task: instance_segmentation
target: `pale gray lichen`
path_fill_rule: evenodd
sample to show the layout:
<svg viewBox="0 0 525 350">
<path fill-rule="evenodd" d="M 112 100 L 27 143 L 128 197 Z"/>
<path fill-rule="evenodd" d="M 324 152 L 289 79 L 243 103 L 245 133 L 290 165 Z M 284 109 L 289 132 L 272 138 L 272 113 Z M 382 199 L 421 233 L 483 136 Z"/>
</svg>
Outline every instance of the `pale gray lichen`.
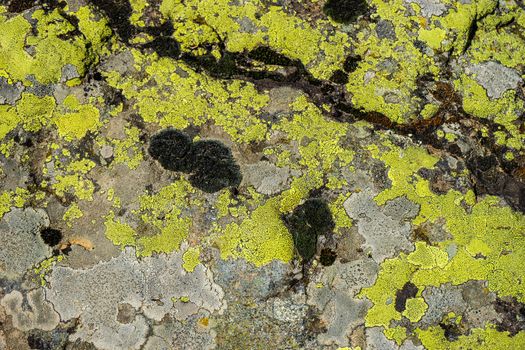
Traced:
<svg viewBox="0 0 525 350">
<path fill-rule="evenodd" d="M 40 229 L 49 225 L 49 219 L 46 213 L 43 209 L 38 209 L 28 208 L 24 209 L 18 208 L 12 208 L 10 212 L 6 214 L 0 222 L 0 255 L 0 277 L 13 279 L 21 277 L 30 267 L 45 259 L 51 255 L 51 248 L 44 243 L 39 234 Z"/>
<path fill-rule="evenodd" d="M 365 238 L 366 242 L 365 246 L 371 250 L 372 257 L 377 263 L 381 263 L 384 259 L 396 256 L 399 251 L 409 251 L 413 250 L 413 244 L 410 238 L 412 228 L 409 220 L 414 218 L 419 213 L 419 206 L 404 197 L 397 198 L 388 202 L 384 206 L 379 207 L 374 200 L 374 195 L 372 191 L 368 189 L 357 193 L 353 193 L 344 203 L 344 207 L 349 217 L 353 219 L 357 225 L 359 234 Z"/>
<path fill-rule="evenodd" d="M 161 321 L 165 315 L 178 313 L 177 304 L 172 303 L 174 298 L 184 297 L 196 305 L 195 312 L 200 308 L 213 312 L 220 312 L 223 307 L 222 300 L 223 292 L 219 286 L 213 283 L 211 274 L 203 265 L 198 265 L 192 273 L 187 273 L 182 266 L 182 252 L 165 255 L 159 255 L 137 260 L 134 249 L 127 248 L 117 257 L 107 262 L 103 262 L 87 270 L 75 270 L 68 267 L 56 266 L 49 278 L 49 286 L 46 290 L 46 298 L 51 301 L 63 321 L 79 317 L 82 323 L 75 333 L 71 335 L 71 340 L 80 339 L 91 342 L 100 349 L 139 349 L 144 343 L 148 334 L 150 320 Z M 127 303 L 134 308 L 133 317 L 127 317 L 125 323 L 119 323 L 119 307 Z"/>
<path fill-rule="evenodd" d="M 378 265 L 371 259 L 365 260 L 358 260 L 343 264 L 337 261 L 332 265 L 324 268 L 310 283 L 308 287 L 308 303 L 321 311 L 321 318 L 327 325 L 327 331 L 318 336 L 319 343 L 327 345 L 334 344 L 341 346 L 345 346 L 348 342 L 348 338 L 352 331 L 359 325 L 363 323 L 363 318 L 371 304 L 368 301 L 359 299 L 355 296 L 362 288 L 373 285 L 378 269 Z"/>
<path fill-rule="evenodd" d="M 27 303 L 31 311 L 23 309 L 24 298 L 22 293 L 16 290 L 4 296 L 0 302 L 0 303 L 5 309 L 7 314 L 12 317 L 13 326 L 18 329 L 24 331 L 28 331 L 34 329 L 40 329 L 46 331 L 52 331 L 60 322 L 59 316 L 54 310 L 51 304 L 44 299 L 44 294 L 43 289 L 37 289 L 27 292 Z"/>
<path fill-rule="evenodd" d="M 482 86 L 484 87 L 489 98 L 493 99 L 501 98 L 506 91 L 516 89 L 521 82 L 523 81 L 520 75 L 516 70 L 507 67 L 495 61 L 487 61 L 466 68 L 466 72 L 473 75 L 475 80 Z"/>
<path fill-rule="evenodd" d="M 392 340 L 387 339 L 383 332 L 381 327 L 372 327 L 366 329 L 365 333 L 366 333 L 367 350 L 424 350 L 425 348 L 421 345 L 416 345 L 410 340 L 405 341 L 400 347 Z"/>
</svg>

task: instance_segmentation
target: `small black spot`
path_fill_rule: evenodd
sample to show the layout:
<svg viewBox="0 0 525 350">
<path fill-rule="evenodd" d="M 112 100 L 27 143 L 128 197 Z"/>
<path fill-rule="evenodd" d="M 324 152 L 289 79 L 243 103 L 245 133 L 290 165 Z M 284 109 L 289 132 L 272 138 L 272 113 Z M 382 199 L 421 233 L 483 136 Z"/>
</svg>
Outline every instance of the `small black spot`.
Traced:
<svg viewBox="0 0 525 350">
<path fill-rule="evenodd" d="M 368 9 L 368 5 L 366 0 L 328 0 L 325 4 L 323 8 L 324 13 L 336 22 L 341 23 L 350 23 L 354 21 L 361 15 L 367 13 Z"/>
<path fill-rule="evenodd" d="M 148 150 L 149 154 L 160 163 L 162 167 L 168 170 L 187 172 L 192 168 L 188 161 L 187 156 L 190 151 L 192 143 L 191 139 L 184 133 L 174 129 L 166 129 L 152 136 Z"/>
<path fill-rule="evenodd" d="M 93 75 L 93 79 L 96 81 L 101 81 L 103 78 L 101 73 L 97 71 L 97 73 L 96 71 Z"/>
<path fill-rule="evenodd" d="M 235 162 L 230 150 L 218 141 L 199 141 L 194 143 L 189 156 L 193 174 L 188 178 L 191 184 L 205 192 L 212 193 L 227 187 L 235 187 L 239 185 L 242 179 L 240 168 Z"/>
<path fill-rule="evenodd" d="M 325 201 L 319 198 L 312 198 L 307 200 L 301 205 L 295 208 L 291 214 L 284 218 L 285 223 L 290 231 L 296 248 L 299 254 L 304 260 L 308 261 L 315 255 L 318 236 L 330 232 L 335 226 L 331 213 L 328 206 Z"/>
<path fill-rule="evenodd" d="M 57 245 L 62 239 L 62 235 L 61 231 L 56 229 L 51 228 L 47 227 L 49 228 L 45 228 L 40 231 L 40 235 L 44 242 L 48 245 L 52 247 Z"/>
<path fill-rule="evenodd" d="M 344 65 L 343 63 L 343 68 L 345 72 L 350 73 L 354 72 L 357 68 L 359 63 L 362 59 L 359 55 L 355 56 L 353 55 L 349 55 L 345 60 Z"/>
<path fill-rule="evenodd" d="M 397 291 L 396 294 L 395 307 L 396 311 L 401 312 L 405 311 L 406 307 L 406 301 L 411 298 L 415 297 L 418 291 L 418 289 L 416 285 L 415 285 L 411 282 L 406 282 L 402 289 Z"/>
<path fill-rule="evenodd" d="M 335 70 L 329 80 L 337 84 L 347 84 L 349 80 L 348 79 L 348 75 L 342 70 L 338 70 Z"/>
<path fill-rule="evenodd" d="M 332 250 L 328 248 L 321 249 L 320 262 L 323 266 L 331 266 L 335 261 L 337 257 L 337 254 Z"/>
</svg>

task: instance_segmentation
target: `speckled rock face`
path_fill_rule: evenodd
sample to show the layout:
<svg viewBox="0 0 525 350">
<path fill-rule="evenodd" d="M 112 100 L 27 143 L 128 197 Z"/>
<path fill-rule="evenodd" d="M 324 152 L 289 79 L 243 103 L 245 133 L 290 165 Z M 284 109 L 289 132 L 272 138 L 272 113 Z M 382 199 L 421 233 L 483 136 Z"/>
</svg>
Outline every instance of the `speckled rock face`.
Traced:
<svg viewBox="0 0 525 350">
<path fill-rule="evenodd" d="M 4 0 L 0 2 L 0 350 L 259 349 L 382 350 L 525 349 L 525 63 L 525 4 L 520 0 L 76 0 L 54 1 Z"/>
</svg>

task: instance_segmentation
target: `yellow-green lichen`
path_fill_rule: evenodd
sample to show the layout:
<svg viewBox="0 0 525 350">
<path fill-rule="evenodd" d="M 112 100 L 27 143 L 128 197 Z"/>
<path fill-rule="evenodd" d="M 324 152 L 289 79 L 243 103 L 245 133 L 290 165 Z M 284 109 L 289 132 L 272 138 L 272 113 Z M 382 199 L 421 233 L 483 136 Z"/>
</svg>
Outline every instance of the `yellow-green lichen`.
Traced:
<svg viewBox="0 0 525 350">
<path fill-rule="evenodd" d="M 81 77 L 84 74 L 87 66 L 96 59 L 94 54 L 85 49 L 88 42 L 85 37 L 73 34 L 76 28 L 67 19 L 60 15 L 58 10 L 46 11 L 40 9 L 33 12 L 32 19 L 36 20 L 36 29 L 32 30 L 31 25 L 22 14 L 10 17 L 0 13 L 0 25 L 2 29 L 2 35 L 0 39 L 0 71 L 6 72 L 13 81 L 21 81 L 26 85 L 32 85 L 29 76 L 33 75 L 37 81 L 43 84 L 56 83 L 61 79 L 63 67 L 67 64 L 74 66 Z M 70 36 L 69 40 L 61 39 L 65 36 Z"/>
<path fill-rule="evenodd" d="M 250 217 L 244 220 L 241 224 L 233 223 L 227 225 L 222 235 L 216 240 L 221 252 L 221 258 L 225 259 L 229 257 L 237 258 L 241 257 L 257 266 L 260 266 L 268 263 L 275 259 L 281 260 L 287 262 L 291 260 L 293 256 L 293 242 L 290 234 L 282 221 L 278 198 L 271 198 L 262 205 L 257 208 L 251 213 Z"/>
<path fill-rule="evenodd" d="M 200 248 L 198 247 L 192 247 L 187 249 L 182 258 L 183 260 L 183 268 L 188 272 L 193 272 L 194 270 L 200 262 L 199 258 L 200 256 Z"/>
<path fill-rule="evenodd" d="M 83 215 L 83 213 L 79 207 L 77 203 L 72 203 L 71 205 L 63 215 L 63 219 L 66 223 L 68 227 L 72 227 L 74 220 L 81 218 Z"/>
</svg>

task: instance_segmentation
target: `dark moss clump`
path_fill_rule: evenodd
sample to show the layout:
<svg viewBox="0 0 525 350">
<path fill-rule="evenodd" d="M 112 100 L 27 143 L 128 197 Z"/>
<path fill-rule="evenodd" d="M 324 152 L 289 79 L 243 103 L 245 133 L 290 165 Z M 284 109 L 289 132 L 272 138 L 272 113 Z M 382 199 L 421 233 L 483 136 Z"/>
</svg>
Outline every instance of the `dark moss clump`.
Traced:
<svg viewBox="0 0 525 350">
<path fill-rule="evenodd" d="M 195 187 L 200 189 L 205 192 L 212 193 L 227 187 L 234 187 L 239 185 L 242 179 L 240 168 L 236 163 L 229 148 L 217 141 L 200 141 L 193 143 L 187 134 L 174 129 L 168 129 L 160 132 L 152 137 L 148 150 L 149 154 L 161 164 L 163 168 L 172 171 L 178 171 L 191 174 L 189 178 L 190 183 Z"/>
<path fill-rule="evenodd" d="M 415 285 L 411 282 L 406 282 L 402 289 L 397 291 L 396 294 L 395 307 L 396 311 L 401 312 L 405 311 L 406 307 L 406 301 L 411 298 L 415 297 L 418 291 L 418 289 L 416 285 Z"/>
<path fill-rule="evenodd" d="M 293 241 L 298 253 L 304 260 L 308 261 L 315 255 L 318 236 L 330 232 L 335 226 L 331 213 L 328 206 L 324 200 L 317 198 L 307 199 L 302 205 L 295 208 L 293 212 L 284 219 L 286 225 L 292 235 Z"/>
<path fill-rule="evenodd" d="M 52 247 L 57 245 L 62 239 L 62 235 L 61 231 L 56 229 L 51 228 L 47 227 L 49 228 L 45 228 L 40 231 L 40 235 L 43 241 L 48 245 Z"/>
<path fill-rule="evenodd" d="M 187 172 L 191 170 L 191 165 L 187 156 L 190 152 L 192 142 L 190 138 L 184 133 L 174 129 L 166 129 L 153 136 L 150 141 L 150 144 L 148 150 L 149 154 L 161 164 L 163 168 L 172 171 L 176 171 Z"/>
<path fill-rule="evenodd" d="M 336 22 L 343 23 L 350 23 L 354 21 L 361 15 L 367 13 L 368 9 L 368 5 L 366 0 L 328 0 L 325 4 L 323 8 L 324 13 Z"/>
</svg>

